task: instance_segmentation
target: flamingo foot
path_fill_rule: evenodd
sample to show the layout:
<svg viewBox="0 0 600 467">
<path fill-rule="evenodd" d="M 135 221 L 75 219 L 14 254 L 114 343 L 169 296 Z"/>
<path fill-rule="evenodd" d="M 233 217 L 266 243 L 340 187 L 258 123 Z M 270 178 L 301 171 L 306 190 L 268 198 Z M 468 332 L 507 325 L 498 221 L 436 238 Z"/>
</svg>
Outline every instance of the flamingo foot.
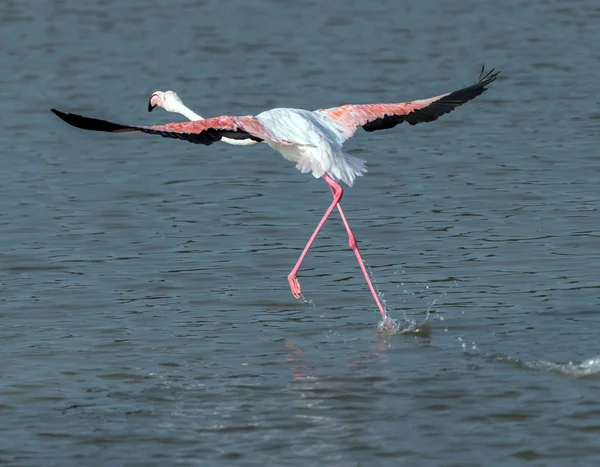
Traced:
<svg viewBox="0 0 600 467">
<path fill-rule="evenodd" d="M 300 299 L 301 297 L 301 288 L 296 274 L 292 272 L 288 276 L 288 280 L 292 294 L 296 299 Z"/>
</svg>

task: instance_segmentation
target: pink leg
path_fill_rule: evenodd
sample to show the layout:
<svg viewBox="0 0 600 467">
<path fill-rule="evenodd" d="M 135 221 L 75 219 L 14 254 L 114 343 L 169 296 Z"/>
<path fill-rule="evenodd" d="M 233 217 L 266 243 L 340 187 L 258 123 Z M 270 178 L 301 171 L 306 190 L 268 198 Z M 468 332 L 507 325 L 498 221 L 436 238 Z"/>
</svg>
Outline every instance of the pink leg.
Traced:
<svg viewBox="0 0 600 467">
<path fill-rule="evenodd" d="M 386 314 L 385 309 L 382 304 L 373 285 L 359 251 L 357 243 L 354 235 L 352 232 L 346 217 L 338 201 L 337 207 L 349 237 L 349 245 L 355 254 L 357 258 L 360 267 L 367 282 L 369 288 L 373 296 L 380 313 L 385 320 Z M 333 187 L 330 186 L 332 191 L 333 194 Z"/>
<path fill-rule="evenodd" d="M 297 262 L 288 276 L 288 280 L 293 296 L 297 299 L 301 297 L 301 288 L 297 276 L 298 271 L 309 249 L 314 242 L 319 232 L 331 213 L 342 197 L 343 193 L 342 187 L 334 181 L 326 174 L 322 178 L 330 185 L 333 195 L 333 201 L 326 211 L 306 245 Z"/>
<path fill-rule="evenodd" d="M 333 195 L 333 201 L 325 213 L 303 251 L 299 259 L 288 277 L 292 293 L 296 298 L 300 298 L 300 293 L 301 289 L 297 277 L 297 273 L 305 256 L 325 222 L 335 207 L 338 208 L 349 237 L 349 244 L 356 256 L 362 271 L 380 312 L 383 318 L 386 318 L 385 310 L 379 298 L 371 281 L 359 251 L 355 237 L 351 230 L 348 222 L 339 203 L 343 194 L 343 188 L 326 174 L 322 178 L 328 183 Z"/>
</svg>

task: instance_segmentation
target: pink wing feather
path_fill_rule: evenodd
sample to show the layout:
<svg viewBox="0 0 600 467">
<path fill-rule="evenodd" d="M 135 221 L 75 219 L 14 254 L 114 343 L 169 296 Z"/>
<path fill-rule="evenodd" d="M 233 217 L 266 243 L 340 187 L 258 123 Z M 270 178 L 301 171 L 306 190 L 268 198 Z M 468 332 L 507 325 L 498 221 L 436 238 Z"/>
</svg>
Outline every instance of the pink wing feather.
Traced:
<svg viewBox="0 0 600 467">
<path fill-rule="evenodd" d="M 198 144 L 210 145 L 218 141 L 223 137 L 238 139 L 252 139 L 256 141 L 270 140 L 286 144 L 286 142 L 278 141 L 258 120 L 251 116 L 240 117 L 230 116 L 221 116 L 198 121 L 148 126 L 136 126 L 124 125 L 102 120 L 86 117 L 71 113 L 67 114 L 55 109 L 50 109 L 60 118 L 71 125 L 81 129 L 119 133 L 124 132 L 140 132 L 189 141 Z"/>
<path fill-rule="evenodd" d="M 428 122 L 436 120 L 441 116 L 450 112 L 455 108 L 475 98 L 486 90 L 486 86 L 495 80 L 499 73 L 493 69 L 484 75 L 483 67 L 480 76 L 474 84 L 465 88 L 456 91 L 425 99 L 408 102 L 384 104 L 348 105 L 328 109 L 318 110 L 333 119 L 338 125 L 344 129 L 346 139 L 352 137 L 359 125 L 368 132 L 391 128 L 405 121 L 412 125 L 423 122 Z"/>
</svg>

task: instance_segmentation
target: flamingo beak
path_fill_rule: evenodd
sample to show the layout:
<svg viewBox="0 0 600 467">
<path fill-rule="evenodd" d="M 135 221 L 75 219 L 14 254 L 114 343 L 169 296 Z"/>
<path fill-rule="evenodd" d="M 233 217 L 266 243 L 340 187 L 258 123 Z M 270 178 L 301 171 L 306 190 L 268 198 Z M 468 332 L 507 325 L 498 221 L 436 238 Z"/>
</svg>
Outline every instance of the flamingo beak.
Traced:
<svg viewBox="0 0 600 467">
<path fill-rule="evenodd" d="M 153 109 L 158 105 L 157 103 L 160 99 L 160 95 L 159 97 L 158 93 L 153 93 L 151 97 L 148 104 L 148 112 L 152 112 Z"/>
</svg>

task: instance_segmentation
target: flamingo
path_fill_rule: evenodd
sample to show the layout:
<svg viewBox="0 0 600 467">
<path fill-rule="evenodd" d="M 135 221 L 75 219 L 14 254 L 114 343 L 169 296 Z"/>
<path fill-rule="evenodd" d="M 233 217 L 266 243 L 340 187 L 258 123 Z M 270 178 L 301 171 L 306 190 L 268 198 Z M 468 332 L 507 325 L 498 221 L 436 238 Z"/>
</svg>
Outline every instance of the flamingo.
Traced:
<svg viewBox="0 0 600 467">
<path fill-rule="evenodd" d="M 245 145 L 263 142 L 277 151 L 287 160 L 295 163 L 298 170 L 303 173 L 311 173 L 316 178 L 322 178 L 329 186 L 333 199 L 311 235 L 295 265 L 287 277 L 293 296 L 297 299 L 302 298 L 298 272 L 307 253 L 331 213 L 337 208 L 346 230 L 350 247 L 354 253 L 382 318 L 387 321 L 386 311 L 374 287 L 362 258 L 354 235 L 340 203 L 344 192 L 340 181 L 351 187 L 357 176 L 362 176 L 366 172 L 365 161 L 344 153 L 342 149 L 343 144 L 361 127 L 368 132 L 392 128 L 406 121 L 411 125 L 433 121 L 484 92 L 489 84 L 496 80 L 499 73 L 493 69 L 486 73 L 484 67 L 474 84 L 455 91 L 429 98 L 399 103 L 350 105 L 312 111 L 300 109 L 278 108 L 265 111 L 255 116 L 237 116 L 225 115 L 204 119 L 184 105 L 175 93 L 157 91 L 150 97 L 148 110 L 160 105 L 167 111 L 180 113 L 192 121 L 149 126 L 125 125 L 51 109 L 54 114 L 69 124 L 80 129 L 118 133 L 137 132 L 184 140 L 192 143 L 208 145 L 221 141 L 236 145 Z"/>
</svg>

